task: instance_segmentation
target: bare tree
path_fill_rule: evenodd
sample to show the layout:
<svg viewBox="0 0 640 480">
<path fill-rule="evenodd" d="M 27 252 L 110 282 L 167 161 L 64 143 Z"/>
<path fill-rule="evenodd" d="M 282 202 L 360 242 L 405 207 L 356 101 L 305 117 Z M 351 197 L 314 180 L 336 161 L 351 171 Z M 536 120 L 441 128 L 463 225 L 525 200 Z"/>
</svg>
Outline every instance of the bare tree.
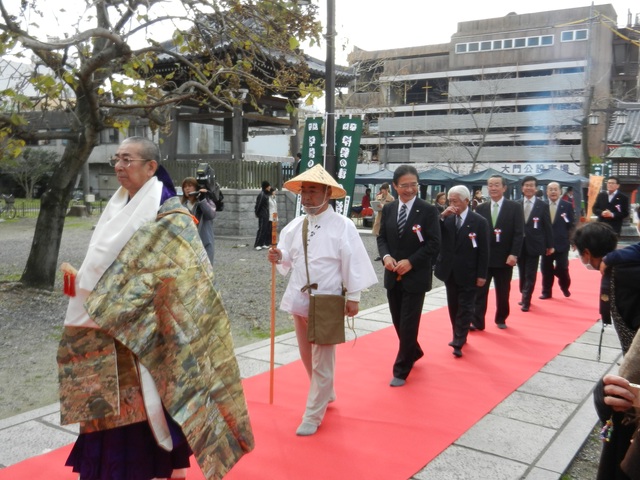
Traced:
<svg viewBox="0 0 640 480">
<path fill-rule="evenodd" d="M 17 158 L 5 158 L 0 163 L 4 172 L 9 174 L 24 191 L 27 199 L 33 198 L 34 189 L 37 184 L 53 173 L 54 169 L 58 162 L 59 155 L 54 152 L 45 150 L 37 150 L 25 148 Z"/>
<path fill-rule="evenodd" d="M 33 33 L 46 5 L 44 0 L 24 0 L 10 3 L 0 0 L 0 55 L 35 59 L 37 66 L 26 83 L 36 92 L 31 96 L 18 86 L 3 91 L 0 108 L 0 138 L 5 152 L 14 157 L 26 141 L 60 139 L 67 140 L 65 150 L 43 197 L 31 251 L 21 281 L 29 286 L 53 288 L 65 213 L 75 178 L 98 142 L 100 132 L 107 128 L 127 129 L 131 117 L 147 117 L 152 128 L 169 128 L 169 110 L 173 105 L 185 102 L 217 109 L 232 110 L 240 87 L 250 90 L 248 100 L 254 104 L 266 93 L 318 92 L 306 73 L 306 63 L 298 49 L 299 42 L 309 38 L 319 40 L 320 25 L 316 20 L 316 6 L 299 7 L 296 2 L 281 0 L 246 1 L 242 0 L 186 0 L 168 3 L 163 0 L 86 0 L 86 10 L 79 13 L 76 25 L 71 31 L 63 31 L 55 38 L 45 38 Z M 21 113 L 30 110 L 68 112 L 69 129 L 65 131 L 35 131 Z"/>
</svg>

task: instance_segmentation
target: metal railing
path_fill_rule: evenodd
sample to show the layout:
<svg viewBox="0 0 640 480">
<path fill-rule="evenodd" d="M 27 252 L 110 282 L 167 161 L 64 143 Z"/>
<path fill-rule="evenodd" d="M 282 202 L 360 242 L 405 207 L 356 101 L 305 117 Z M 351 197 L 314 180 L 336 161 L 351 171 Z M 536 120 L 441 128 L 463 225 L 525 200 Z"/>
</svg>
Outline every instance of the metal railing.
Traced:
<svg viewBox="0 0 640 480">
<path fill-rule="evenodd" d="M 17 212 L 17 218 L 37 218 L 40 211 L 40 199 L 16 199 L 14 205 Z M 100 200 L 91 203 L 93 216 L 99 216 L 103 211 L 107 202 L 106 200 Z M 71 201 L 69 207 L 73 204 L 81 205 L 84 203 Z"/>
<path fill-rule="evenodd" d="M 263 180 L 269 181 L 271 185 L 280 190 L 282 189 L 282 184 L 294 176 L 294 167 L 292 163 L 246 161 L 242 162 L 228 161 L 214 161 L 208 163 L 213 167 L 216 179 L 222 188 L 233 189 L 260 189 Z M 161 164 L 167 169 L 176 186 L 180 186 L 182 181 L 186 177 L 195 177 L 197 165 L 204 162 L 194 161 L 165 161 Z M 15 206 L 18 218 L 36 218 L 40 211 L 40 199 L 15 199 Z M 102 199 L 92 202 L 92 215 L 100 216 L 108 200 Z M 70 205 L 84 203 L 71 200 Z"/>
<path fill-rule="evenodd" d="M 293 176 L 293 164 L 289 163 L 245 161 L 240 162 L 232 161 L 209 161 L 209 165 L 214 169 L 216 180 L 222 188 L 237 189 L 260 189 L 262 181 L 266 180 L 276 188 L 281 189 L 284 182 Z M 198 165 L 203 162 L 189 160 L 185 161 L 163 161 L 162 165 L 166 168 L 175 184 L 179 186 L 185 177 L 195 177 Z"/>
</svg>

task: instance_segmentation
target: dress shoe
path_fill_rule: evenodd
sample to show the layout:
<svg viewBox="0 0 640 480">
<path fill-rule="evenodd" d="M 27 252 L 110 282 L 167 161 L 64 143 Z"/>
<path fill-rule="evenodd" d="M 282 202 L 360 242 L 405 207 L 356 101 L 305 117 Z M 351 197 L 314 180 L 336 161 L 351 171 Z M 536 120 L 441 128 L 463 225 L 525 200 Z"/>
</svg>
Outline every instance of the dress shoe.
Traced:
<svg viewBox="0 0 640 480">
<path fill-rule="evenodd" d="M 497 326 L 497 328 L 502 329 L 506 329 L 507 327 L 508 326 L 504 323 L 498 323 Z"/>
<path fill-rule="evenodd" d="M 393 377 L 390 383 L 390 386 L 393 387 L 400 387 L 404 385 L 405 385 L 406 381 L 404 379 L 396 378 L 398 377 Z"/>
<path fill-rule="evenodd" d="M 469 327 L 469 331 L 474 331 L 478 330 L 474 325 L 470 325 Z"/>
<path fill-rule="evenodd" d="M 519 304 L 518 305 L 522 306 L 523 304 L 523 302 L 521 301 L 517 303 Z"/>
<path fill-rule="evenodd" d="M 552 298 L 552 295 L 550 294 L 546 294 L 544 293 L 539 296 L 539 299 L 548 299 Z"/>
<path fill-rule="evenodd" d="M 448 343 L 448 346 L 453 347 L 455 347 L 455 343 L 456 342 L 452 341 Z"/>
<path fill-rule="evenodd" d="M 458 347 L 454 347 L 453 350 L 453 355 L 457 358 L 458 358 L 462 357 L 462 350 Z"/>
<path fill-rule="evenodd" d="M 379 256 L 375 258 L 374 261 L 380 261 L 381 259 L 381 257 Z"/>
<path fill-rule="evenodd" d="M 524 312 L 528 312 L 530 309 L 530 305 L 524 304 L 523 304 L 521 308 L 521 311 Z"/>
<path fill-rule="evenodd" d="M 565 297 L 570 297 L 571 295 L 570 291 L 567 289 L 563 289 L 562 292 Z"/>
<path fill-rule="evenodd" d="M 315 434 L 318 428 L 318 426 L 310 423 L 304 422 L 299 425 L 296 431 L 296 435 L 301 436 L 309 436 Z"/>
</svg>

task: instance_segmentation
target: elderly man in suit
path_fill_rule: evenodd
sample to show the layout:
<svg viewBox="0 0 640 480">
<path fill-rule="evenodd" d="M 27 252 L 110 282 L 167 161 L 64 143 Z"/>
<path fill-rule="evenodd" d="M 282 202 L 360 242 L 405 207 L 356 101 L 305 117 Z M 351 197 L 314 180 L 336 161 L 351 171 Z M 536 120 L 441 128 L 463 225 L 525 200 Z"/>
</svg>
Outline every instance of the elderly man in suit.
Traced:
<svg viewBox="0 0 640 480">
<path fill-rule="evenodd" d="M 541 262 L 542 286 L 542 293 L 539 298 L 544 299 L 552 298 L 552 291 L 555 277 L 557 277 L 559 286 L 565 297 L 571 296 L 569 289 L 571 282 L 569 273 L 568 258 L 570 243 L 570 236 L 575 224 L 575 214 L 572 204 L 560 198 L 561 188 L 557 182 L 550 182 L 547 187 L 547 196 L 549 200 L 549 209 L 553 235 L 553 244 L 554 252 L 550 255 L 543 256 Z"/>
<path fill-rule="evenodd" d="M 416 197 L 419 189 L 417 170 L 413 166 L 401 165 L 394 171 L 393 184 L 398 194 L 398 199 L 384 206 L 381 213 L 380 232 L 377 238 L 378 251 L 385 268 L 384 282 L 394 327 L 399 339 L 399 348 L 393 367 L 393 376 L 390 385 L 396 387 L 403 386 L 415 362 L 424 355 L 417 339 L 425 293 L 431 289 L 432 281 L 432 258 L 440 249 L 440 231 L 437 208 Z"/>
<path fill-rule="evenodd" d="M 619 178 L 611 176 L 607 180 L 606 184 L 607 192 L 599 192 L 593 207 L 593 213 L 598 216 L 598 221 L 609 224 L 614 230 L 619 237 L 620 235 L 623 220 L 629 215 L 629 200 L 627 196 L 619 192 Z"/>
<path fill-rule="evenodd" d="M 524 216 L 524 237 L 522 249 L 517 262 L 519 273 L 519 284 L 522 297 L 520 304 L 523 312 L 529 312 L 533 292 L 537 278 L 537 273 L 541 254 L 548 256 L 554 253 L 553 242 L 553 234 L 549 209 L 549 205 L 545 202 L 536 197 L 537 179 L 532 176 L 525 176 L 520 183 L 523 195 L 522 201 Z"/>
<path fill-rule="evenodd" d="M 493 175 L 488 179 L 487 183 L 490 200 L 479 205 L 476 212 L 487 220 L 490 227 L 490 250 L 489 267 L 486 284 L 477 292 L 475 310 L 474 315 L 475 319 L 469 330 L 484 330 L 487 307 L 487 302 L 491 280 L 494 279 L 496 300 L 495 322 L 498 328 L 503 329 L 507 328 L 506 321 L 510 313 L 509 300 L 513 267 L 515 266 L 522 247 L 524 223 L 522 206 L 517 202 L 504 198 L 507 187 L 504 177 L 498 175 Z"/>
<path fill-rule="evenodd" d="M 453 355 L 458 358 L 462 356 L 462 348 L 466 342 L 469 328 L 474 318 L 475 302 L 478 288 L 485 285 L 488 271 L 489 257 L 489 227 L 487 221 L 469 208 L 470 194 L 466 186 L 457 185 L 448 190 L 448 206 L 441 215 L 441 248 L 434 275 L 445 283 L 448 307 L 453 333 L 453 339 L 449 344 L 453 349 Z"/>
</svg>

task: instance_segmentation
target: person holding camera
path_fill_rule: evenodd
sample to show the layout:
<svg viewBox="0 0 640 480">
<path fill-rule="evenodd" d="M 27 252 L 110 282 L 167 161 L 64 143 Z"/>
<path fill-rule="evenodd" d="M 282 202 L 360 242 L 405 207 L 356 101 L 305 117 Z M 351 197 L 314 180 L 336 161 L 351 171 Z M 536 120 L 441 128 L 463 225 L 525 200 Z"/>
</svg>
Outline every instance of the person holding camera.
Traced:
<svg viewBox="0 0 640 480">
<path fill-rule="evenodd" d="M 194 177 L 188 177 L 183 180 L 182 185 L 183 193 L 181 201 L 182 205 L 186 207 L 198 222 L 197 226 L 200 238 L 203 244 L 210 262 L 213 266 L 214 256 L 214 237 L 213 220 L 216 215 L 216 205 L 210 197 L 209 192 L 206 188 L 202 188 Z"/>
</svg>

